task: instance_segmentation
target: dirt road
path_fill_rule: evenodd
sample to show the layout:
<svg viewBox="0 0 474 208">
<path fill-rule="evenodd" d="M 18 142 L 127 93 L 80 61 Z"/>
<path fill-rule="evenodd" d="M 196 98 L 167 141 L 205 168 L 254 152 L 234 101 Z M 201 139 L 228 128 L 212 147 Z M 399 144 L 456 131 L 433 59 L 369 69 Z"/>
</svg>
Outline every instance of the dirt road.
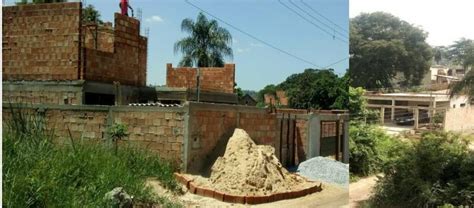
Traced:
<svg viewBox="0 0 474 208">
<path fill-rule="evenodd" d="M 161 186 L 158 181 L 155 180 L 146 182 L 153 187 L 153 189 L 158 195 L 167 197 L 174 201 L 179 201 L 186 207 L 232 207 L 239 208 L 243 207 L 266 208 L 275 207 L 279 208 L 290 207 L 307 207 L 336 208 L 348 208 L 349 194 L 348 190 L 335 185 L 323 184 L 323 191 L 295 199 L 283 200 L 264 204 L 254 205 L 227 203 L 208 197 L 204 197 L 187 192 L 183 195 L 178 196 L 172 195 L 163 188 Z"/>
<path fill-rule="evenodd" d="M 377 176 L 371 176 L 369 177 L 360 179 L 359 181 L 352 183 L 350 183 L 349 188 L 349 200 L 350 200 L 349 204 L 351 208 L 359 207 L 359 204 L 369 199 L 372 194 L 373 187 L 374 187 L 377 181 Z"/>
</svg>

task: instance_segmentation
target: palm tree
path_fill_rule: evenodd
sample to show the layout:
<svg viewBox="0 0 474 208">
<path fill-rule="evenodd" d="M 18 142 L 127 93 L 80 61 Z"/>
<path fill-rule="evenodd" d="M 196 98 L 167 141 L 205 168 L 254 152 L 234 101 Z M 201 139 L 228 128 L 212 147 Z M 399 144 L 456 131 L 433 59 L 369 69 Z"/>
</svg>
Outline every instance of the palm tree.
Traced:
<svg viewBox="0 0 474 208">
<path fill-rule="evenodd" d="M 232 36 L 226 29 L 219 26 L 217 20 L 208 20 L 204 14 L 199 13 L 196 22 L 188 18 L 184 19 L 181 24 L 181 30 L 190 34 L 189 36 L 182 39 L 175 43 L 174 48 L 175 55 L 178 51 L 183 53 L 183 57 L 178 66 L 185 66 L 190 67 L 194 66 L 201 67 L 222 67 L 224 64 L 224 57 L 233 58 L 233 53 L 231 47 L 229 46 L 232 42 Z"/>
<path fill-rule="evenodd" d="M 450 96 L 452 97 L 456 95 L 463 94 L 465 93 L 468 97 L 470 101 L 471 100 L 474 99 L 474 69 L 471 69 L 464 77 L 461 81 L 454 83 L 450 88 Z"/>
</svg>

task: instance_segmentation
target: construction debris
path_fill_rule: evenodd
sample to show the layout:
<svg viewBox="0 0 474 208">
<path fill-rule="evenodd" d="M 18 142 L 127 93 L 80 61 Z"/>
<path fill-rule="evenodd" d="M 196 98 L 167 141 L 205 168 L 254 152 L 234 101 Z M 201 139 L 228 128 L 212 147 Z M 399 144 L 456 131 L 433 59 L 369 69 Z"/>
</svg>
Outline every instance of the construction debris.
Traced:
<svg viewBox="0 0 474 208">
<path fill-rule="evenodd" d="M 335 184 L 346 187 L 348 187 L 349 183 L 349 165 L 334 160 L 329 158 L 319 156 L 300 163 L 297 170 L 299 174 L 313 180 L 316 180 L 325 182 Z"/>
</svg>

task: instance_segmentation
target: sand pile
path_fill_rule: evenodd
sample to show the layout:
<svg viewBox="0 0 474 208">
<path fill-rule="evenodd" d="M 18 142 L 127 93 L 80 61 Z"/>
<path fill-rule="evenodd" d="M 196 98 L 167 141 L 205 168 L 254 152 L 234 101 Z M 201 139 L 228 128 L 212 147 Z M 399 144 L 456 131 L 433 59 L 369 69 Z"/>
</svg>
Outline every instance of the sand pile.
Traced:
<svg viewBox="0 0 474 208">
<path fill-rule="evenodd" d="M 256 145 L 247 133 L 241 129 L 235 129 L 233 136 L 229 140 L 224 155 L 218 158 L 212 167 L 210 178 L 206 181 L 203 177 L 195 180 L 201 185 L 210 187 L 214 189 L 228 193 L 239 195 L 268 195 L 272 193 L 281 192 L 303 188 L 313 184 L 307 182 L 304 178 L 289 173 L 280 163 L 274 153 L 274 148 L 270 146 L 260 145 Z"/>
</svg>

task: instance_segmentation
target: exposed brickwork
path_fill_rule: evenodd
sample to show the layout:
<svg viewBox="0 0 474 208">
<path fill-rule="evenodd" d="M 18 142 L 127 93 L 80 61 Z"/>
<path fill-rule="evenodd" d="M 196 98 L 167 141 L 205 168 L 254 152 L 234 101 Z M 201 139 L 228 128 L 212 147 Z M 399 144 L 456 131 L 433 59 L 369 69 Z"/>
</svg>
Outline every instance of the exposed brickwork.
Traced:
<svg viewBox="0 0 474 208">
<path fill-rule="evenodd" d="M 146 86 L 147 39 L 139 35 L 140 22 L 136 19 L 115 13 L 115 29 L 108 23 L 103 26 L 99 26 L 91 24 L 82 25 L 81 18 L 81 3 L 51 3 L 49 4 L 33 4 L 17 6 L 2 7 L 3 13 L 3 51 L 3 80 L 85 80 L 112 83 L 118 80 L 122 85 L 141 86 Z"/>
<path fill-rule="evenodd" d="M 288 106 L 288 99 L 286 95 L 285 91 L 280 90 L 275 92 L 277 93 L 275 94 L 264 94 L 264 100 L 265 104 L 270 105 L 268 104 L 275 105 L 284 106 Z"/>
<path fill-rule="evenodd" d="M 77 108 L 59 109 L 47 109 L 43 112 L 46 123 L 48 129 L 54 130 L 58 143 L 70 142 L 69 131 L 74 139 L 95 142 L 102 142 L 106 137 L 107 125 L 110 123 L 122 123 L 126 125 L 130 134 L 120 145 L 134 145 L 145 148 L 160 155 L 163 158 L 171 161 L 178 165 L 182 163 L 182 149 L 184 138 L 184 124 L 183 113 L 180 109 L 172 110 L 159 109 L 153 110 L 146 110 L 149 108 L 118 107 L 110 112 L 105 107 L 98 110 L 92 110 L 78 106 Z M 7 122 L 11 115 L 10 111 L 4 105 L 3 114 L 3 122 Z M 36 113 L 36 109 L 34 108 L 29 110 L 30 113 Z"/>
<path fill-rule="evenodd" d="M 235 75 L 235 64 L 225 64 L 225 67 L 218 67 L 200 68 L 200 87 L 202 91 L 218 92 L 229 93 L 234 93 Z M 197 69 L 188 67 L 174 68 L 173 69 L 172 64 L 167 64 L 167 72 L 166 83 L 167 87 L 180 88 L 184 88 L 191 89 L 196 88 L 197 76 Z"/>
<path fill-rule="evenodd" d="M 37 104 L 68 104 L 77 105 L 82 104 L 82 92 L 72 91 L 13 91 L 9 91 L 3 90 L 2 98 L 4 103 L 14 103 Z"/>
<path fill-rule="evenodd" d="M 108 52 L 113 53 L 114 51 L 114 31 L 112 23 L 108 22 L 100 26 L 96 24 L 84 24 L 82 27 L 82 32 L 84 43 L 83 47 L 92 49 L 96 49 L 100 51 Z"/>
<path fill-rule="evenodd" d="M 117 13 L 115 15 L 115 27 L 113 31 L 113 52 L 110 52 L 110 40 L 112 37 L 110 33 L 110 29 L 100 27 L 101 32 L 98 32 L 98 42 L 103 41 L 104 43 L 95 49 L 93 37 L 89 37 L 95 32 L 95 28 L 91 26 L 88 27 L 88 30 L 91 34 L 86 33 L 86 47 L 84 52 L 85 56 L 85 60 L 84 79 L 88 80 L 97 81 L 112 82 L 117 81 L 125 85 L 142 86 L 146 86 L 147 39 L 139 35 L 140 21 Z"/>
<path fill-rule="evenodd" d="M 288 106 L 288 99 L 286 95 L 285 91 L 281 90 L 277 91 L 276 90 L 276 95 L 278 98 L 279 104 L 283 106 Z"/>
<path fill-rule="evenodd" d="M 2 98 L 4 103 L 12 103 L 35 104 L 66 104 L 73 105 L 82 104 L 83 93 L 82 90 L 82 83 L 73 81 L 65 81 L 60 84 L 57 82 L 41 82 L 37 81 L 25 82 L 18 82 L 4 81 L 2 84 L 3 87 L 2 92 Z"/>
<path fill-rule="evenodd" d="M 3 26 L 2 35 L 3 80 L 73 80 L 78 79 L 78 68 L 80 61 L 79 51 L 80 23 L 81 3 L 51 3 L 49 4 L 26 5 L 16 6 L 2 7 L 3 14 L 2 23 Z"/>
<path fill-rule="evenodd" d="M 135 112 L 123 111 L 125 112 L 118 112 L 114 113 L 115 123 L 123 123 L 127 125 L 129 130 L 131 133 L 128 138 L 130 143 L 135 143 L 159 154 L 164 158 L 168 160 L 172 160 L 181 164 L 182 148 L 184 140 L 184 122 L 183 113 L 179 112 L 145 111 Z"/>
<path fill-rule="evenodd" d="M 271 94 L 264 94 L 264 100 L 265 104 L 270 105 L 268 104 L 275 105 L 276 105 L 276 100 L 275 95 Z"/>
</svg>

